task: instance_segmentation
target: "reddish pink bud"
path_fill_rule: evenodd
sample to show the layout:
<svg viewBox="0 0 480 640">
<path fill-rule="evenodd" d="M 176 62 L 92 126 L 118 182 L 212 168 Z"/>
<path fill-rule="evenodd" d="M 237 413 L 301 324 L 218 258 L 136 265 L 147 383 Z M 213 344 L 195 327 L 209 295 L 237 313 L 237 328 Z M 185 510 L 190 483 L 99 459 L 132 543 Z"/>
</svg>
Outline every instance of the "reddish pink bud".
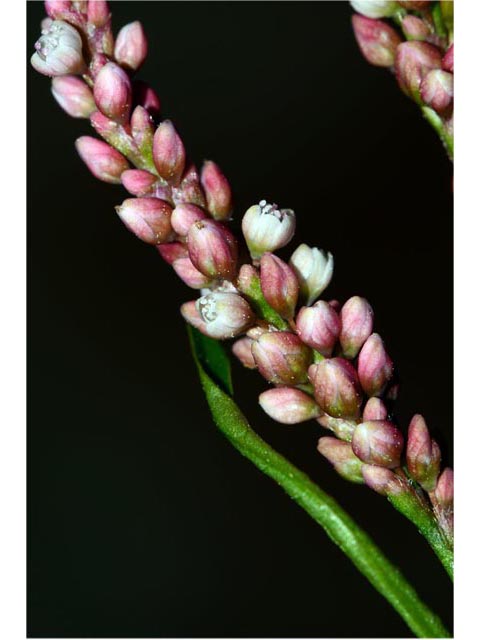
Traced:
<svg viewBox="0 0 480 640">
<path fill-rule="evenodd" d="M 341 309 L 341 305 L 339 301 L 335 299 L 328 301 L 328 304 L 338 313 L 339 313 Z"/>
<path fill-rule="evenodd" d="M 252 348 L 253 340 L 248 337 L 238 339 L 232 346 L 232 351 L 238 359 L 246 368 L 253 369 L 257 368 L 252 352 Z"/>
<path fill-rule="evenodd" d="M 185 165 L 185 158 L 186 156 L 184 146 L 172 123 L 168 120 L 164 120 L 159 126 L 154 134 L 153 145 L 153 156 L 155 164 L 160 176 L 173 185 L 179 184 Z"/>
<path fill-rule="evenodd" d="M 442 68 L 446 71 L 453 73 L 454 71 L 454 44 L 452 43 L 448 49 L 445 55 L 442 60 Z"/>
<path fill-rule="evenodd" d="M 130 167 L 124 156 L 105 142 L 89 136 L 82 136 L 75 141 L 76 149 L 80 156 L 94 176 L 102 181 L 114 184 L 121 184 L 121 174 Z"/>
<path fill-rule="evenodd" d="M 252 352 L 256 363 L 260 372 L 268 381 L 278 385 L 295 385 L 307 382 L 307 371 L 312 359 L 311 351 L 295 334 L 288 332 L 275 332 L 262 333 L 252 346 Z"/>
<path fill-rule="evenodd" d="M 263 294 L 268 304 L 281 316 L 286 319 L 290 319 L 293 317 L 298 298 L 299 288 L 299 284 L 295 273 L 291 267 L 272 253 L 267 252 L 263 254 L 260 263 L 260 281 Z"/>
<path fill-rule="evenodd" d="M 94 80 L 98 74 L 101 70 L 110 60 L 105 54 L 96 52 L 92 56 L 92 58 L 89 65 L 89 69 Z"/>
<path fill-rule="evenodd" d="M 382 400 L 376 397 L 371 397 L 367 402 L 364 408 L 362 417 L 364 422 L 375 420 L 386 420 L 388 416 L 388 412 L 386 407 Z"/>
<path fill-rule="evenodd" d="M 338 474 L 345 479 L 360 484 L 364 483 L 362 472 L 363 463 L 357 458 L 353 452 L 350 444 L 332 437 L 323 437 L 319 439 L 317 449 L 334 467 Z"/>
<path fill-rule="evenodd" d="M 198 221 L 207 219 L 207 216 L 204 211 L 195 205 L 182 203 L 176 206 L 172 214 L 172 225 L 176 233 L 181 236 L 186 236 L 191 226 Z"/>
<path fill-rule="evenodd" d="M 130 193 L 136 196 L 144 196 L 150 192 L 157 181 L 157 177 L 147 171 L 134 169 L 132 170 L 128 170 L 123 173 L 121 177 L 122 184 Z"/>
<path fill-rule="evenodd" d="M 113 62 L 109 62 L 100 70 L 95 80 L 94 87 L 94 95 L 95 101 L 100 111 L 109 118 L 121 124 L 125 124 L 129 119 L 131 104 L 131 85 L 129 77 L 122 68 Z"/>
<path fill-rule="evenodd" d="M 228 181 L 218 166 L 218 165 L 211 161 L 206 161 L 203 165 L 201 173 L 201 183 L 205 192 L 208 210 L 214 219 L 221 220 L 225 220 L 229 219 L 232 209 L 232 198 L 231 189 Z"/>
<path fill-rule="evenodd" d="M 184 257 L 188 257 L 188 252 L 187 248 L 184 243 L 178 242 L 170 242 L 159 245 L 156 247 L 158 251 L 161 256 L 168 264 L 172 265 L 176 260 Z"/>
<path fill-rule="evenodd" d="M 411 14 L 407 14 L 402 19 L 402 29 L 408 40 L 428 40 L 428 38 L 432 36 L 432 31 L 428 24 L 423 19 Z"/>
<path fill-rule="evenodd" d="M 369 396 L 380 396 L 383 392 L 388 382 L 391 378 L 393 374 L 393 363 L 386 351 L 381 337 L 377 333 L 373 333 L 367 340 L 360 351 L 357 367 L 359 379 L 364 390 Z"/>
<path fill-rule="evenodd" d="M 362 467 L 362 472 L 363 478 L 367 486 L 383 496 L 398 494 L 405 490 L 404 481 L 392 471 L 389 469 L 384 467 L 364 464 Z"/>
<path fill-rule="evenodd" d="M 140 239 L 147 243 L 155 245 L 171 240 L 173 235 L 170 219 L 172 210 L 169 204 L 161 200 L 154 198 L 131 198 L 124 201 L 121 206 L 115 208 L 117 213 L 126 226 Z"/>
<path fill-rule="evenodd" d="M 423 489 L 429 492 L 435 489 L 440 470 L 441 454 L 438 444 L 431 438 L 426 424 L 424 418 L 418 414 L 412 418 L 409 427 L 406 452 L 406 457 L 408 470 L 413 479 L 421 485 Z"/>
<path fill-rule="evenodd" d="M 45 0 L 44 4 L 46 12 L 50 18 L 55 19 L 62 16 L 60 15 L 71 11 L 72 7 L 72 2 L 69 0 Z"/>
<path fill-rule="evenodd" d="M 150 156 L 154 133 L 154 126 L 152 117 L 146 109 L 141 106 L 136 106 L 133 112 L 130 121 L 132 136 L 139 149 Z"/>
<path fill-rule="evenodd" d="M 310 380 L 314 387 L 315 399 L 323 411 L 334 418 L 356 419 L 359 415 L 362 402 L 362 392 L 355 368 L 348 361 L 341 358 L 332 358 L 313 365 L 309 368 L 308 375 Z"/>
<path fill-rule="evenodd" d="M 340 318 L 332 306 L 324 301 L 319 301 L 311 307 L 303 307 L 299 312 L 296 318 L 297 333 L 304 342 L 327 358 L 330 356 L 340 333 Z"/>
<path fill-rule="evenodd" d="M 298 389 L 290 387 L 281 387 L 270 389 L 260 394 L 259 399 L 260 406 L 272 419 L 283 424 L 297 424 L 317 417 L 320 412 L 319 408 L 311 397 Z"/>
<path fill-rule="evenodd" d="M 402 90 L 416 101 L 420 101 L 420 89 L 421 81 L 430 70 L 441 67 L 441 52 L 430 43 L 415 41 L 401 43 L 396 50 L 395 64 L 395 68 L 397 80 Z"/>
<path fill-rule="evenodd" d="M 206 209 L 206 201 L 202 186 L 201 186 L 198 172 L 194 164 L 192 164 L 186 169 L 180 185 L 178 188 L 173 189 L 174 195 L 174 199 L 177 204 L 182 203 L 187 203 L 196 205 L 202 208 Z"/>
<path fill-rule="evenodd" d="M 86 67 L 82 52 L 82 41 L 77 29 L 70 24 L 61 20 L 55 20 L 49 24 L 48 31 L 44 31 L 38 41 L 34 44 L 35 51 L 30 60 L 31 64 L 38 72 L 48 76 L 52 76 L 72 75 L 79 74 L 85 71 Z"/>
<path fill-rule="evenodd" d="M 445 70 L 437 69 L 429 72 L 422 81 L 420 91 L 423 102 L 439 113 L 446 111 L 452 104 L 454 91 L 453 82 L 453 75 Z"/>
<path fill-rule="evenodd" d="M 160 99 L 151 86 L 144 82 L 136 79 L 133 84 L 133 94 L 134 104 L 137 104 L 141 106 L 152 116 L 156 118 L 160 113 L 160 108 L 161 104 Z"/>
<path fill-rule="evenodd" d="M 136 71 L 144 61 L 147 55 L 148 49 L 148 42 L 142 25 L 139 21 L 135 21 L 124 26 L 118 34 L 115 42 L 114 57 L 118 63 L 132 71 Z"/>
<path fill-rule="evenodd" d="M 373 65 L 383 67 L 390 67 L 394 64 L 396 47 L 403 41 L 394 29 L 386 23 L 380 20 L 371 19 L 355 13 L 352 17 L 352 23 L 356 40 L 362 53 L 368 62 Z"/>
<path fill-rule="evenodd" d="M 87 7 L 87 18 L 88 22 L 96 27 L 102 27 L 106 25 L 110 18 L 110 13 L 108 3 L 104 0 L 97 0 L 93 1 L 89 1 Z"/>
<path fill-rule="evenodd" d="M 395 468 L 399 466 L 404 443 L 403 435 L 397 427 L 390 422 L 385 420 L 371 420 L 359 424 L 354 431 L 352 441 L 352 447 L 356 456 L 366 463 L 391 468 Z"/>
<path fill-rule="evenodd" d="M 65 76 L 59 76 L 52 79 L 52 94 L 57 102 L 68 115 L 75 118 L 88 118 L 96 108 L 92 92 L 84 81 L 76 76 Z"/>
<path fill-rule="evenodd" d="M 454 477 L 453 470 L 447 466 L 441 474 L 438 480 L 434 493 L 436 499 L 439 505 L 444 508 L 453 508 L 454 492 Z"/>
<path fill-rule="evenodd" d="M 200 298 L 194 303 L 195 311 L 191 308 L 191 302 L 181 306 L 181 311 L 184 318 L 203 333 L 216 339 L 223 339 L 232 338 L 244 332 L 255 321 L 255 315 L 245 299 L 234 293 L 212 292 Z"/>
<path fill-rule="evenodd" d="M 340 315 L 341 317 L 341 326 L 340 341 L 344 355 L 348 358 L 354 358 L 358 353 L 360 349 L 372 332 L 374 315 L 372 308 L 366 299 L 358 296 L 354 296 L 347 301 L 342 308 Z"/>
<path fill-rule="evenodd" d="M 197 269 L 210 278 L 218 278 L 230 280 L 236 276 L 237 256 L 237 245 L 236 240 L 232 233 L 220 223 L 208 219 L 196 221 L 190 228 L 187 237 L 187 243 L 190 259 Z"/>
<path fill-rule="evenodd" d="M 209 287 L 212 283 L 211 279 L 210 279 L 195 268 L 188 256 L 187 256 L 176 259 L 172 264 L 173 269 L 185 284 L 190 287 L 198 290 Z"/>
</svg>

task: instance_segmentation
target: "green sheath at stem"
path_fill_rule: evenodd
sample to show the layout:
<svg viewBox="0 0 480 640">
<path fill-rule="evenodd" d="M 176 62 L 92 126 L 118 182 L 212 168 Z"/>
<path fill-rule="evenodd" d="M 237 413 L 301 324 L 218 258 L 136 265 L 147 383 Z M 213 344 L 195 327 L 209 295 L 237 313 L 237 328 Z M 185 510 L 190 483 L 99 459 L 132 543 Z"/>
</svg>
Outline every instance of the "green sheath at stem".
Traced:
<svg viewBox="0 0 480 640">
<path fill-rule="evenodd" d="M 392 565 L 370 538 L 336 502 L 305 475 L 255 433 L 231 397 L 215 383 L 204 367 L 221 379 L 224 387 L 231 393 L 231 382 L 225 364 L 226 357 L 220 344 L 203 336 L 189 327 L 190 342 L 202 385 L 214 420 L 220 430 L 238 450 L 263 472 L 277 482 L 325 531 L 376 589 L 386 598 L 417 636 L 430 638 L 451 637 L 440 620 L 419 598 L 416 592 L 396 567 Z M 218 367 L 219 362 L 223 368 L 223 374 Z"/>
</svg>

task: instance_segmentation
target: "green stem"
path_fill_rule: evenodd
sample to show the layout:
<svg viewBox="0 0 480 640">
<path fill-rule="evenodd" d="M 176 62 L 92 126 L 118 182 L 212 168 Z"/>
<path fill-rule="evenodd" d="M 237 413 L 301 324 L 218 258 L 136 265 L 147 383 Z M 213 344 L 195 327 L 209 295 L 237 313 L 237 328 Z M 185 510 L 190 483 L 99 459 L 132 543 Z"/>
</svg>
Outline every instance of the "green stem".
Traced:
<svg viewBox="0 0 480 640">
<path fill-rule="evenodd" d="M 453 161 L 454 150 L 453 145 L 453 135 L 448 132 L 444 122 L 433 109 L 425 106 L 421 107 L 423 115 L 439 136 L 443 143 L 450 159 Z"/>
<path fill-rule="evenodd" d="M 189 333 L 192 349 L 202 385 L 214 420 L 220 430 L 240 453 L 250 460 L 254 465 L 280 485 L 325 531 L 376 589 L 387 599 L 414 633 L 420 637 L 451 637 L 438 617 L 419 599 L 416 592 L 399 571 L 385 556 L 372 540 L 335 501 L 315 484 L 302 472 L 276 451 L 254 432 L 233 400 L 215 384 L 202 365 L 204 351 L 203 338 L 189 328 Z"/>
</svg>

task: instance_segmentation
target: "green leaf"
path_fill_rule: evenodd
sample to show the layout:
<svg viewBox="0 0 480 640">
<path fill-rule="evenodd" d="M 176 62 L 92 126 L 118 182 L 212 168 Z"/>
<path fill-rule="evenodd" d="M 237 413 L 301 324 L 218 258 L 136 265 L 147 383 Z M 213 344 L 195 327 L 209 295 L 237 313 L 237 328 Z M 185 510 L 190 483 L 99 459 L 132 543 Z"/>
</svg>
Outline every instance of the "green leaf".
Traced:
<svg viewBox="0 0 480 640">
<path fill-rule="evenodd" d="M 223 389 L 231 390 L 229 362 L 219 343 L 207 338 L 194 329 L 188 328 L 193 355 L 210 410 L 216 425 L 240 453 L 283 488 L 286 493 L 316 521 L 377 590 L 395 609 L 417 636 L 433 638 L 451 637 L 438 617 L 422 602 L 413 588 L 370 538 L 338 504 L 335 500 L 314 483 L 309 478 L 263 440 L 251 427 L 245 417 L 232 399 Z M 221 383 L 222 389 L 215 381 Z"/>
</svg>

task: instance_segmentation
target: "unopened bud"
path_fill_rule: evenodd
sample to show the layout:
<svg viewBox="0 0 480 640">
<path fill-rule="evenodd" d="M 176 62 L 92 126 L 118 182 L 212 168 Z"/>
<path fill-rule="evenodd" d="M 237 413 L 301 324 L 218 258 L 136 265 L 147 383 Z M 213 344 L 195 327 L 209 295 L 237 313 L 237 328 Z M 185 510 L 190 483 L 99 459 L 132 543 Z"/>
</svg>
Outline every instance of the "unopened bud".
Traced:
<svg viewBox="0 0 480 640">
<path fill-rule="evenodd" d="M 401 23 L 402 29 L 408 41 L 409 40 L 416 40 L 420 41 L 427 40 L 432 36 L 432 30 L 426 22 L 417 16 L 411 14 L 407 14 L 402 19 Z"/>
<path fill-rule="evenodd" d="M 188 250 L 185 244 L 180 242 L 169 242 L 167 243 L 161 244 L 156 247 L 158 251 L 161 256 L 169 265 L 173 265 L 176 260 L 181 258 L 188 257 Z"/>
<path fill-rule="evenodd" d="M 296 318 L 296 323 L 297 333 L 304 342 L 324 356 L 329 357 L 332 352 L 340 332 L 340 320 L 339 316 L 330 304 L 324 301 L 319 301 L 311 307 L 303 307 L 299 312 Z"/>
<path fill-rule="evenodd" d="M 123 26 L 119 32 L 115 41 L 114 56 L 118 63 L 132 71 L 136 71 L 144 61 L 147 55 L 148 49 L 148 42 L 142 25 L 138 20 Z"/>
<path fill-rule="evenodd" d="M 242 333 L 253 323 L 255 316 L 245 299 L 234 293 L 226 293 L 212 292 L 198 299 L 194 304 L 196 315 L 192 309 L 190 302 L 182 306 L 181 311 L 183 316 L 188 322 L 207 335 L 216 339 L 223 339 L 232 338 Z"/>
<path fill-rule="evenodd" d="M 268 304 L 281 316 L 286 319 L 291 319 L 294 314 L 299 292 L 299 285 L 295 273 L 291 267 L 272 253 L 268 252 L 263 254 L 260 263 L 260 281 L 262 292 Z"/>
<path fill-rule="evenodd" d="M 452 43 L 445 54 L 442 60 L 442 68 L 446 71 L 453 73 L 454 71 L 454 44 Z"/>
<path fill-rule="evenodd" d="M 201 186 L 198 172 L 194 164 L 190 164 L 184 173 L 180 186 L 173 189 L 174 199 L 176 204 L 184 203 L 193 204 L 206 210 L 206 201 L 202 186 Z"/>
<path fill-rule="evenodd" d="M 436 500 L 441 507 L 446 508 L 453 508 L 454 494 L 454 477 L 453 470 L 447 466 L 441 474 L 438 480 L 434 493 Z"/>
<path fill-rule="evenodd" d="M 334 418 L 356 419 L 359 415 L 362 402 L 362 394 L 360 384 L 355 369 L 350 362 L 341 358 L 330 358 L 311 366 L 308 372 L 309 378 L 314 387 L 315 399 L 323 411 Z"/>
<path fill-rule="evenodd" d="M 180 182 L 185 165 L 185 158 L 186 156 L 184 146 L 180 137 L 176 131 L 173 125 L 169 120 L 165 120 L 159 126 L 154 134 L 153 145 L 153 159 L 159 175 L 171 184 L 176 185 Z"/>
<path fill-rule="evenodd" d="M 88 118 L 96 108 L 92 92 L 85 82 L 77 76 L 70 76 L 58 76 L 52 79 L 52 94 L 57 102 L 68 115 L 75 118 Z"/>
<path fill-rule="evenodd" d="M 123 172 L 121 176 L 121 181 L 126 190 L 136 196 L 143 196 L 150 193 L 157 181 L 157 177 L 147 171 L 135 169 L 131 169 Z"/>
<path fill-rule="evenodd" d="M 320 412 L 319 408 L 311 397 L 298 389 L 290 387 L 277 387 L 279 388 L 270 389 L 260 394 L 259 399 L 260 406 L 272 419 L 283 424 L 297 424 L 317 417 Z"/>
<path fill-rule="evenodd" d="M 311 305 L 321 294 L 327 287 L 331 280 L 333 273 L 334 260 L 332 254 L 319 249 L 315 247 L 312 248 L 305 244 L 300 244 L 290 258 L 290 263 L 296 274 L 300 284 L 300 290 L 307 306 Z"/>
<path fill-rule="evenodd" d="M 317 422 L 323 427 L 332 431 L 339 439 L 347 442 L 351 442 L 353 435 L 353 433 L 357 425 L 356 421 L 350 420 L 346 420 L 342 418 L 334 418 L 325 413 L 318 417 Z"/>
<path fill-rule="evenodd" d="M 398 0 L 398 4 L 402 7 L 410 11 L 417 11 L 421 12 L 427 10 L 430 4 L 431 4 L 431 0 Z"/>
<path fill-rule="evenodd" d="M 94 87 L 94 95 L 95 101 L 100 111 L 109 118 L 121 124 L 125 124 L 129 118 L 132 98 L 131 93 L 131 85 L 129 77 L 121 67 L 113 62 L 109 62 L 100 70 L 95 80 Z"/>
<path fill-rule="evenodd" d="M 390 67 L 394 64 L 396 48 L 402 41 L 397 32 L 389 25 L 379 20 L 372 19 L 356 14 L 352 15 L 352 23 L 356 40 L 362 53 L 368 62 L 373 65 L 383 67 Z"/>
<path fill-rule="evenodd" d="M 257 368 L 252 352 L 252 348 L 253 340 L 248 337 L 244 337 L 239 339 L 234 343 L 232 347 L 232 351 L 234 354 L 243 365 L 244 366 L 249 369 L 255 369 Z"/>
<path fill-rule="evenodd" d="M 181 236 L 186 236 L 191 226 L 198 221 L 207 219 L 207 216 L 204 211 L 195 205 L 183 203 L 176 206 L 172 214 L 172 225 L 176 233 Z"/>
<path fill-rule="evenodd" d="M 82 73 L 86 67 L 82 52 L 82 41 L 80 35 L 76 29 L 68 23 L 61 20 L 54 20 L 49 27 L 48 31 L 42 35 L 35 44 L 35 52 L 30 60 L 33 67 L 39 72 L 48 76 L 60 76 L 70 74 L 74 75 Z"/>
<path fill-rule="evenodd" d="M 187 286 L 199 290 L 210 286 L 212 282 L 211 279 L 206 276 L 196 269 L 188 256 L 185 256 L 173 261 L 172 266 L 176 273 Z"/>
<path fill-rule="evenodd" d="M 392 471 L 386 467 L 364 464 L 362 467 L 362 475 L 366 485 L 381 495 L 385 496 L 390 495 L 396 495 L 405 490 L 404 481 Z"/>
<path fill-rule="evenodd" d="M 380 396 L 393 375 L 393 363 L 386 351 L 381 337 L 377 333 L 373 333 L 367 340 L 360 351 L 357 367 L 359 379 L 364 390 L 369 396 Z"/>
<path fill-rule="evenodd" d="M 70 12 L 72 7 L 72 2 L 69 0 L 45 0 L 44 5 L 47 13 L 49 17 L 55 20 L 62 14 Z"/>
<path fill-rule="evenodd" d="M 133 83 L 133 99 L 134 103 L 144 108 L 152 117 L 156 118 L 160 113 L 160 105 L 161 107 L 160 99 L 157 94 L 149 84 L 139 80 L 135 80 Z"/>
<path fill-rule="evenodd" d="M 254 205 L 247 210 L 242 219 L 242 230 L 251 255 L 253 259 L 259 259 L 264 253 L 268 251 L 272 252 L 286 245 L 293 237 L 295 230 L 295 215 L 292 209 L 279 209 L 276 204 L 268 204 L 265 200 L 261 200 L 258 205 Z"/>
<path fill-rule="evenodd" d="M 350 3 L 355 10 L 359 13 L 370 18 L 379 18 L 392 16 L 398 9 L 398 4 L 396 1 L 388 0 L 351 0 Z"/>
<path fill-rule="evenodd" d="M 374 420 L 386 420 L 388 416 L 388 412 L 386 406 L 380 398 L 375 397 L 371 397 L 367 402 L 364 408 L 362 417 L 364 422 Z"/>
<path fill-rule="evenodd" d="M 317 449 L 334 467 L 338 474 L 345 479 L 356 483 L 363 484 L 364 480 L 362 474 L 362 469 L 363 465 L 362 461 L 357 458 L 353 452 L 350 444 L 332 437 L 325 436 L 319 439 Z"/>
<path fill-rule="evenodd" d="M 445 70 L 437 69 L 429 72 L 422 81 L 420 90 L 422 101 L 439 113 L 446 111 L 452 103 L 454 90 L 453 85 L 453 75 Z"/>
<path fill-rule="evenodd" d="M 372 308 L 366 299 L 359 296 L 354 296 L 348 300 L 343 306 L 340 313 L 341 319 L 341 326 L 340 341 L 344 355 L 348 358 L 354 358 L 358 353 L 365 342 L 372 332 L 374 315 Z"/>
<path fill-rule="evenodd" d="M 129 164 L 122 154 L 105 142 L 89 136 L 81 136 L 75 143 L 77 151 L 84 162 L 95 177 L 102 181 L 114 184 L 121 184 L 121 174 L 129 168 Z"/>
<path fill-rule="evenodd" d="M 107 1 L 103 0 L 97 0 L 93 1 L 89 1 L 87 7 L 87 18 L 88 22 L 96 27 L 102 27 L 106 25 L 110 18 L 110 13 Z"/>
<path fill-rule="evenodd" d="M 173 232 L 170 220 L 172 210 L 169 204 L 156 198 L 131 198 L 125 200 L 122 205 L 116 208 L 116 212 L 127 227 L 140 239 L 147 243 L 156 245 L 173 239 Z"/>
<path fill-rule="evenodd" d="M 367 464 L 382 466 L 388 468 L 395 468 L 399 466 L 404 443 L 404 441 L 401 431 L 392 423 L 385 420 L 371 420 L 359 424 L 354 431 L 352 441 L 352 447 L 355 455 Z"/>
<path fill-rule="evenodd" d="M 233 279 L 236 274 L 237 258 L 237 245 L 236 240 L 232 233 L 220 223 L 207 219 L 195 222 L 189 229 L 187 237 L 187 242 L 190 258 L 196 268 L 209 278 Z"/>
<path fill-rule="evenodd" d="M 307 371 L 312 359 L 311 350 L 293 333 L 282 331 L 264 333 L 252 344 L 252 352 L 260 373 L 271 383 L 279 385 L 295 385 L 304 383 L 308 381 Z"/>
<path fill-rule="evenodd" d="M 397 48 L 395 60 L 395 70 L 398 83 L 402 90 L 416 101 L 420 101 L 420 86 L 423 79 L 430 70 L 441 67 L 441 52 L 434 46 L 426 42 L 412 41 L 401 43 Z"/>
<path fill-rule="evenodd" d="M 413 479 L 417 481 L 425 491 L 433 491 L 436 486 L 437 480 L 440 470 L 441 454 L 439 446 L 430 436 L 429 431 L 424 419 L 421 415 L 417 414 L 412 419 L 409 426 L 406 453 L 406 458 L 408 470 Z"/>
<path fill-rule="evenodd" d="M 201 173 L 201 181 L 205 194 L 207 203 L 207 207 L 213 218 L 217 220 L 225 220 L 229 219 L 232 209 L 232 198 L 231 189 L 228 181 L 218 166 L 218 165 L 211 161 L 206 161 L 203 165 Z"/>
</svg>

